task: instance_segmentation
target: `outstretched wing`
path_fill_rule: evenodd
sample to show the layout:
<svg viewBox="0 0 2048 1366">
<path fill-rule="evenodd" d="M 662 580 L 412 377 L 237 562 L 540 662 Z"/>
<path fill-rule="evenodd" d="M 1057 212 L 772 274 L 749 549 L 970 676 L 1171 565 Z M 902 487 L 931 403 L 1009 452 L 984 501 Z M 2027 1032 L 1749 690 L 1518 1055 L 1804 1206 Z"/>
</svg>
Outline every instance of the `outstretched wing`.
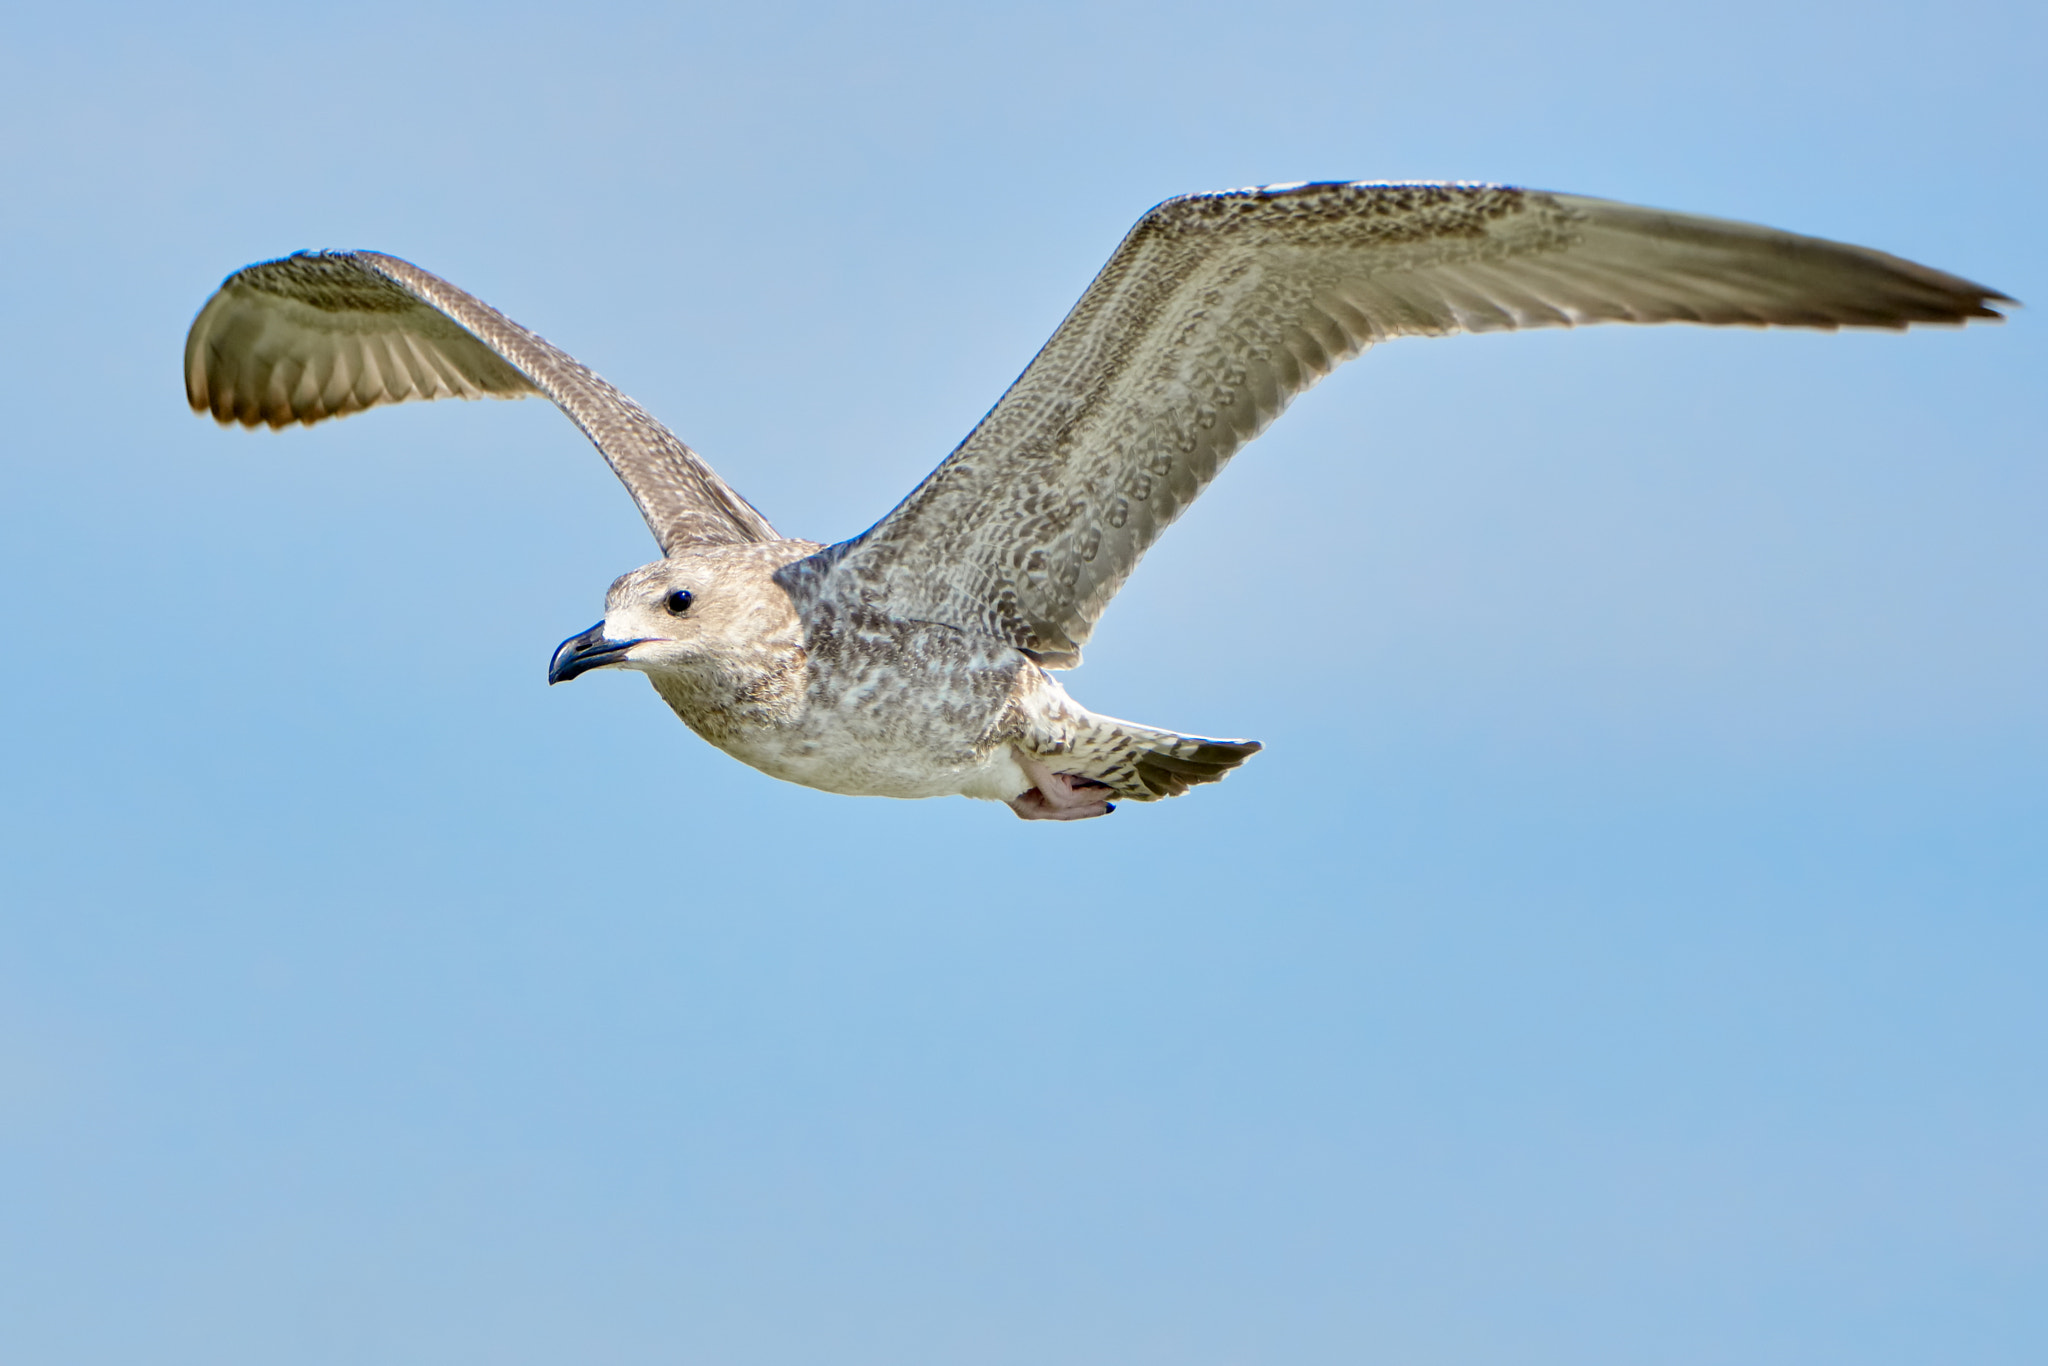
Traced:
<svg viewBox="0 0 2048 1366">
<path fill-rule="evenodd" d="M 230 276 L 200 312 L 188 336 L 184 362 L 190 406 L 225 423 L 309 424 L 383 404 L 449 397 L 520 397 L 537 391 L 550 399 L 590 438 L 633 497 L 665 555 L 691 544 L 779 540 L 767 521 L 662 424 L 588 368 L 462 290 L 400 259 L 370 251 L 303 253 L 249 267 Z"/>
<path fill-rule="evenodd" d="M 1996 316 L 1997 292 L 1879 252 L 1763 228 L 1592 199 L 1492 186 L 1354 183 L 1273 187 L 1170 199 L 1141 219 L 1036 359 L 958 449 L 874 529 L 820 557 L 835 590 L 906 616 L 996 635 L 1054 666 L 1071 666 L 1103 609 L 1149 546 L 1224 465 L 1298 394 L 1374 342 L 1394 337 L 1616 321 L 1886 328 Z"/>
</svg>

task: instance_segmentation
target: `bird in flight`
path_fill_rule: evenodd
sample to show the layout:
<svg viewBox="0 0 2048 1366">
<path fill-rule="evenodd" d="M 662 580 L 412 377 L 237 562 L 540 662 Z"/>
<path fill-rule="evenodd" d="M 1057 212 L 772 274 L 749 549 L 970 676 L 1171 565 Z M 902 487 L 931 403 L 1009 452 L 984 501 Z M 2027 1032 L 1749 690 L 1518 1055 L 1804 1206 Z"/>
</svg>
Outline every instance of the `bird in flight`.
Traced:
<svg viewBox="0 0 2048 1366">
<path fill-rule="evenodd" d="M 974 430 L 907 498 L 865 533 L 833 546 L 785 537 L 660 422 L 585 366 L 465 292 L 403 260 L 371 251 L 304 252 L 233 273 L 198 314 L 185 346 L 189 404 L 225 423 L 285 427 L 414 399 L 547 396 L 590 438 L 636 502 L 664 556 L 612 583 L 603 621 L 562 643 L 548 665 L 551 684 L 597 669 L 639 670 L 691 730 L 768 775 L 836 793 L 911 798 L 959 795 L 1005 802 L 1023 819 L 1079 820 L 1218 780 L 1261 748 L 1255 741 L 1204 738 L 1102 716 L 1072 700 L 1051 671 L 1074 667 L 1098 617 L 1147 549 L 1232 457 L 1303 391 L 1373 343 L 1392 338 L 1610 322 L 1885 327 L 1999 317 L 2000 292 L 1877 251 L 1755 226 L 1576 196 L 1476 184 L 1312 183 L 1180 196 L 1144 214 L 1033 362 Z"/>
</svg>

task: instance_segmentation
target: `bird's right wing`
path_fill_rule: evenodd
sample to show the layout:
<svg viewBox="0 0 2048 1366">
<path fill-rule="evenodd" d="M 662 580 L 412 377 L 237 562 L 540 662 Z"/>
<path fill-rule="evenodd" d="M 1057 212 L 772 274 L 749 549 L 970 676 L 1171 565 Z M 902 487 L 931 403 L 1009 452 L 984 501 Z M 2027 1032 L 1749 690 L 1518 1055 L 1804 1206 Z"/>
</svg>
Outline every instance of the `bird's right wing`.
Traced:
<svg viewBox="0 0 2048 1366">
<path fill-rule="evenodd" d="M 1495 185 L 1309 184 L 1188 196 L 1163 203 L 1140 220 L 1036 359 L 966 441 L 869 533 L 817 557 L 824 584 L 842 599 L 1007 640 L 1053 667 L 1072 665 L 1101 611 L 1146 550 L 1223 466 L 1297 395 L 1372 343 L 1396 337 L 1608 322 L 1894 327 L 1995 317 L 2000 293 L 1881 252 L 1739 223 Z"/>
<path fill-rule="evenodd" d="M 719 478 L 699 456 L 645 410 L 579 362 L 462 290 L 403 260 L 372 251 L 300 253 L 245 268 L 226 279 L 192 324 L 184 354 L 187 393 L 192 409 L 247 426 L 309 424 L 383 404 L 449 397 L 519 397 L 538 392 L 553 400 L 590 439 L 631 494 L 665 555 L 689 545 L 780 539 L 764 517 Z"/>
</svg>

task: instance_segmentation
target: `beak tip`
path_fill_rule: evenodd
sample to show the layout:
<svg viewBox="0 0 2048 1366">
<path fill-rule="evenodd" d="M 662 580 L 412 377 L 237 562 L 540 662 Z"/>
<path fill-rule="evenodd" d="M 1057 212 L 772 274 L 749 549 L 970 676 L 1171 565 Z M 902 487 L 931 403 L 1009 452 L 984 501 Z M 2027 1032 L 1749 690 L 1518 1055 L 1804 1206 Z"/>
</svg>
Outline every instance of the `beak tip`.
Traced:
<svg viewBox="0 0 2048 1366">
<path fill-rule="evenodd" d="M 551 657 L 547 675 L 549 686 L 569 681 L 590 670 L 620 663 L 633 646 L 643 643 L 642 638 L 620 642 L 607 639 L 602 632 L 605 624 L 601 622 L 587 630 L 562 642 Z"/>
</svg>

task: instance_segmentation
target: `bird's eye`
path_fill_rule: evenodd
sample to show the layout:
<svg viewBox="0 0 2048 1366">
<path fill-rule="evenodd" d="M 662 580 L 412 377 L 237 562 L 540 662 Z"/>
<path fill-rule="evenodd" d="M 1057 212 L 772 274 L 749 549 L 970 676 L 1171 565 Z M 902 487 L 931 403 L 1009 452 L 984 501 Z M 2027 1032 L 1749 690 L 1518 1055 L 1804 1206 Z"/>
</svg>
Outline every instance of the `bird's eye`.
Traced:
<svg viewBox="0 0 2048 1366">
<path fill-rule="evenodd" d="M 693 594 L 688 590 L 679 589 L 668 594 L 665 600 L 666 609 L 673 615 L 682 615 L 687 612 L 693 601 Z"/>
</svg>

